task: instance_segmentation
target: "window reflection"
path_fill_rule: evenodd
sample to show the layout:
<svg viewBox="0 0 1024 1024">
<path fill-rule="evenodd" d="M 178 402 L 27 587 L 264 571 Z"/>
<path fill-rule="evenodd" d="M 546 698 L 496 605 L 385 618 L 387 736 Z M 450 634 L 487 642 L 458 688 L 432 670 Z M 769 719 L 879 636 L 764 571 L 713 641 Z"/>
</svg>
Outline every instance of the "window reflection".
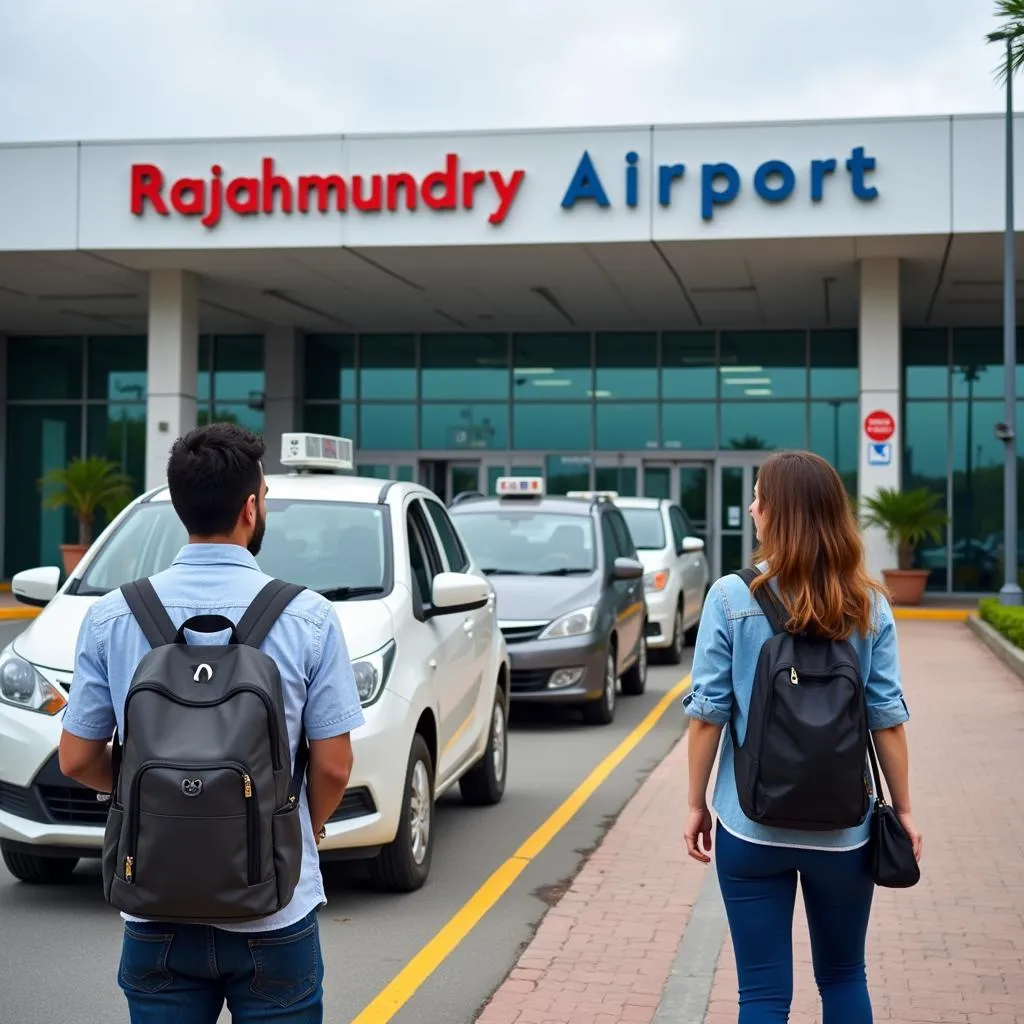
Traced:
<svg viewBox="0 0 1024 1024">
<path fill-rule="evenodd" d="M 359 448 L 363 450 L 404 450 L 416 448 L 416 406 L 411 404 L 395 404 L 375 403 L 362 405 L 359 411 Z"/>
<path fill-rule="evenodd" d="M 647 398 L 654 399 L 658 397 L 657 340 L 656 333 L 599 333 L 596 338 L 596 378 L 595 397 L 600 400 L 609 399 Z"/>
<path fill-rule="evenodd" d="M 721 334 L 721 396 L 723 400 L 736 399 L 768 399 L 804 397 L 807 393 L 807 341 L 804 331 L 728 331 Z"/>
<path fill-rule="evenodd" d="M 487 404 L 424 404 L 421 409 L 421 447 L 428 449 L 508 449 L 508 404 Z"/>
<path fill-rule="evenodd" d="M 7 398 L 13 400 L 47 399 L 54 400 L 78 399 L 82 398 L 82 364 L 84 339 L 80 337 L 10 337 L 7 346 Z"/>
<path fill-rule="evenodd" d="M 373 334 L 360 337 L 360 399 L 395 399 L 404 398 L 415 399 L 417 394 L 416 379 L 416 338 L 412 335 Z"/>
<path fill-rule="evenodd" d="M 742 403 L 723 403 L 721 407 L 721 448 L 732 450 L 768 450 L 802 448 L 806 446 L 806 405 L 802 403 L 755 402 Z"/>
<path fill-rule="evenodd" d="M 657 407 L 655 403 L 634 404 L 598 402 L 596 409 L 596 448 L 607 450 L 628 450 L 658 448 Z"/>
<path fill-rule="evenodd" d="M 565 495 L 571 490 L 590 490 L 590 476 L 591 458 L 586 455 L 555 455 L 546 457 L 546 493 L 554 495 Z"/>
<path fill-rule="evenodd" d="M 662 338 L 662 398 L 717 398 L 717 365 L 715 332 L 665 332 Z"/>
<path fill-rule="evenodd" d="M 303 411 L 303 430 L 311 432 L 345 437 L 356 441 L 356 418 L 354 405 L 320 405 L 306 404 Z"/>
<path fill-rule="evenodd" d="M 662 444 L 665 449 L 692 450 L 713 450 L 716 446 L 716 405 L 709 403 L 687 403 L 665 402 L 662 406 Z"/>
<path fill-rule="evenodd" d="M 144 400 L 146 396 L 147 378 L 147 340 L 145 336 L 120 336 L 116 337 L 89 337 L 87 350 L 88 366 L 88 398 L 114 401 Z"/>
<path fill-rule="evenodd" d="M 509 389 L 509 356 L 507 336 L 498 334 L 428 334 L 422 336 L 422 398 L 427 399 L 494 399 L 507 400 Z"/>
<path fill-rule="evenodd" d="M 355 399 L 355 336 L 346 334 L 308 335 L 305 342 L 305 398 L 321 400 Z"/>
<path fill-rule="evenodd" d="M 638 475 L 636 467 L 630 466 L 597 466 L 594 473 L 595 481 L 594 489 L 601 491 L 613 491 L 624 497 L 632 497 L 638 494 Z"/>
<path fill-rule="evenodd" d="M 949 390 L 949 360 L 948 337 L 945 327 L 922 329 L 907 329 L 903 331 L 902 344 L 904 371 L 904 396 L 909 399 L 931 397 L 946 398 Z"/>
<path fill-rule="evenodd" d="M 905 406 L 904 423 L 903 487 L 908 490 L 924 487 L 941 497 L 940 509 L 947 510 L 946 499 L 948 472 L 947 457 L 949 426 L 949 408 L 946 402 L 907 402 Z M 926 587 L 931 590 L 945 590 L 948 584 L 947 563 L 947 537 L 945 528 L 938 542 L 926 541 L 915 550 L 914 568 L 926 568 L 931 571 Z"/>
<path fill-rule="evenodd" d="M 567 399 L 590 399 L 593 388 L 589 334 L 552 334 L 522 334 L 513 336 L 513 396 L 518 401 L 563 401 Z"/>
<path fill-rule="evenodd" d="M 216 402 L 225 401 L 246 400 L 257 396 L 265 390 L 264 367 L 264 347 L 262 335 L 221 335 L 213 337 L 213 396 Z"/>
<path fill-rule="evenodd" d="M 830 462 L 842 478 L 847 491 L 852 496 L 856 496 L 860 455 L 858 440 L 860 428 L 859 402 L 834 399 L 827 402 L 811 402 L 810 449 Z"/>
<path fill-rule="evenodd" d="M 517 403 L 513 411 L 514 431 L 514 447 L 518 449 L 542 450 L 558 450 L 591 449 L 591 418 L 592 406 L 588 403 L 554 405 Z"/>
<path fill-rule="evenodd" d="M 811 383 L 811 396 L 834 398 L 848 397 L 853 398 L 859 396 L 859 376 L 858 331 L 854 329 L 844 330 L 813 330 L 810 335 Z"/>
</svg>

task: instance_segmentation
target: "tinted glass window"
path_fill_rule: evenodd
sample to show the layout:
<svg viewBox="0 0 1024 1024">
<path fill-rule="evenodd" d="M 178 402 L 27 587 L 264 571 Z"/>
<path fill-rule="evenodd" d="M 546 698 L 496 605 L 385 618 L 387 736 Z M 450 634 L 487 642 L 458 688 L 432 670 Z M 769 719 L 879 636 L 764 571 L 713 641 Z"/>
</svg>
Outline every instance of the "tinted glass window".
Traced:
<svg viewBox="0 0 1024 1024">
<path fill-rule="evenodd" d="M 355 399 L 355 339 L 353 335 L 335 334 L 307 336 L 305 340 L 305 398 L 310 399 Z"/>
<path fill-rule="evenodd" d="M 595 397 L 607 399 L 658 398 L 657 339 L 655 334 L 614 333 L 597 335 L 596 342 L 597 365 Z"/>
<path fill-rule="evenodd" d="M 611 520 L 613 529 L 615 533 L 621 557 L 634 558 L 636 555 L 636 547 L 625 522 L 621 514 L 617 512 L 613 512 L 608 516 Z"/>
<path fill-rule="evenodd" d="M 258 561 L 262 570 L 267 574 L 320 591 L 341 587 L 382 587 L 387 574 L 385 516 L 380 506 L 334 502 L 293 501 L 273 498 L 267 500 L 267 529 Z M 104 545 L 85 575 L 80 593 L 105 593 L 128 581 L 167 569 L 188 537 L 170 502 L 159 502 L 137 506 Z"/>
<path fill-rule="evenodd" d="M 82 397 L 83 357 L 83 339 L 79 337 L 28 337 L 9 339 L 7 349 L 7 399 L 77 399 Z"/>
<path fill-rule="evenodd" d="M 439 569 L 437 554 L 418 508 L 413 504 L 407 513 L 407 524 L 412 575 L 421 606 L 428 606 L 432 600 L 432 581 Z"/>
<path fill-rule="evenodd" d="M 416 378 L 416 341 L 414 335 L 362 335 L 360 339 L 360 395 L 362 399 L 392 399 L 415 398 L 417 393 Z"/>
<path fill-rule="evenodd" d="M 603 516 L 601 519 L 601 528 L 604 558 L 605 564 L 610 567 L 619 555 L 618 542 L 611 524 L 609 517 Z"/>
<path fill-rule="evenodd" d="M 662 515 L 659 509 L 635 508 L 623 508 L 621 511 L 629 530 L 636 548 L 640 550 L 659 550 L 665 547 L 665 536 Z"/>
<path fill-rule="evenodd" d="M 483 570 L 490 574 L 549 574 L 591 573 L 596 566 L 593 525 L 589 516 L 567 514 L 531 509 L 501 509 L 458 512 L 453 514 L 461 536 Z"/>
<path fill-rule="evenodd" d="M 728 331 L 721 334 L 721 396 L 723 400 L 771 399 L 805 397 L 807 393 L 807 340 L 803 331 Z"/>
<path fill-rule="evenodd" d="M 508 339 L 506 335 L 432 334 L 421 337 L 422 381 L 422 398 L 427 399 L 494 399 L 507 400 L 509 389 L 509 360 Z"/>
<path fill-rule="evenodd" d="M 515 336 L 513 342 L 513 394 L 517 400 L 559 401 L 567 399 L 588 399 L 592 397 L 593 383 L 591 364 L 590 336 L 586 334 L 531 334 Z"/>
<path fill-rule="evenodd" d="M 662 339 L 662 394 L 664 398 L 691 399 L 708 399 L 717 397 L 716 342 L 714 332 L 688 333 L 676 333 L 666 332 Z"/>
<path fill-rule="evenodd" d="M 450 570 L 454 572 L 462 572 L 469 568 L 469 562 L 466 553 L 445 510 L 438 502 L 426 499 L 423 503 L 427 509 L 437 531 L 446 555 Z"/>
<path fill-rule="evenodd" d="M 681 510 L 675 507 L 671 507 L 669 513 L 673 536 L 677 551 L 681 550 L 684 539 L 692 533 L 692 529 Z"/>
<path fill-rule="evenodd" d="M 108 399 L 112 401 L 144 400 L 146 396 L 147 339 L 143 336 L 125 336 L 121 337 L 90 337 L 88 343 L 88 397 L 96 399 Z"/>
</svg>

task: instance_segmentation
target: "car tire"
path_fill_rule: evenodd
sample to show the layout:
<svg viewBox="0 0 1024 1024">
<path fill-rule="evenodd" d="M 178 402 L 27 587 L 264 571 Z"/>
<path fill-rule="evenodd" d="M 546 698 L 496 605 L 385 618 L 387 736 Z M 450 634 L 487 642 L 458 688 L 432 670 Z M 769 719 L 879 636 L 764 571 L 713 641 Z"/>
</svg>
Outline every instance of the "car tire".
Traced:
<svg viewBox="0 0 1024 1024">
<path fill-rule="evenodd" d="M 601 695 L 597 700 L 589 702 L 583 706 L 583 714 L 585 722 L 590 725 L 607 725 L 614 722 L 618 679 L 616 668 L 616 653 L 613 645 L 609 645 L 606 654 L 604 687 Z"/>
<path fill-rule="evenodd" d="M 373 881 L 386 890 L 396 892 L 410 892 L 421 888 L 429 875 L 433 848 L 434 816 L 434 773 L 431 755 L 425 740 L 418 732 L 414 737 L 408 761 L 399 826 L 394 840 L 382 849 L 370 866 Z"/>
<path fill-rule="evenodd" d="M 673 621 L 673 631 L 669 648 L 664 649 L 660 652 L 664 663 L 677 665 L 683 660 L 683 654 L 689 634 L 684 630 L 684 612 L 681 600 L 676 609 Z"/>
<path fill-rule="evenodd" d="M 485 806 L 500 803 L 504 793 L 507 773 L 508 745 L 507 713 L 503 692 L 499 686 L 496 690 L 489 729 L 487 745 L 483 756 L 460 780 L 460 792 L 465 803 L 475 806 Z"/>
<path fill-rule="evenodd" d="M 622 677 L 622 691 L 624 695 L 637 696 L 644 694 L 646 686 L 648 667 L 648 650 L 646 637 L 641 635 L 636 659 L 631 667 Z"/>
<path fill-rule="evenodd" d="M 16 878 L 25 883 L 41 885 L 66 883 L 71 878 L 79 859 L 75 857 L 61 857 L 37 856 L 9 848 L 6 844 L 0 844 L 0 853 L 7 870 Z"/>
</svg>

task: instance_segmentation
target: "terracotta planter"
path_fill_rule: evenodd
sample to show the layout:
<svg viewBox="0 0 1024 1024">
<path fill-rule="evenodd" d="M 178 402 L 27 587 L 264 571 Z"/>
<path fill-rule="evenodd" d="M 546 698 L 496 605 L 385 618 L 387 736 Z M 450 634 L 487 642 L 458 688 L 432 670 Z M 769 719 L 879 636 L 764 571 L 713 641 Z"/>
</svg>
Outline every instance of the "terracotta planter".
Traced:
<svg viewBox="0 0 1024 1024">
<path fill-rule="evenodd" d="M 919 605 L 923 598 L 930 570 L 882 570 L 883 578 L 892 598 L 893 603 L 899 605 Z"/>
<path fill-rule="evenodd" d="M 61 544 L 60 549 L 63 557 L 65 573 L 69 575 L 79 563 L 88 549 L 88 545 L 74 544 Z"/>
</svg>

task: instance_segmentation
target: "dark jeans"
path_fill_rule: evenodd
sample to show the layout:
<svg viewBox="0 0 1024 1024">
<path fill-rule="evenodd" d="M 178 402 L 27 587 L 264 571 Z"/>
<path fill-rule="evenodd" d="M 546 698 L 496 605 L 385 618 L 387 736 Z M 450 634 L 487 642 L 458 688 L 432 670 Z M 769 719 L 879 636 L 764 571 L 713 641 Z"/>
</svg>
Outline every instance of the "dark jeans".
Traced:
<svg viewBox="0 0 1024 1024">
<path fill-rule="evenodd" d="M 259 933 L 237 933 L 206 926 L 166 923 L 126 923 L 118 981 L 128 1000 L 131 1024 L 215 1024 L 226 1000 L 234 1024 L 273 1022 L 292 1024 L 322 1024 L 323 969 L 316 912 L 312 912 L 300 922 L 283 930 Z"/>
<path fill-rule="evenodd" d="M 874 886 L 869 872 L 868 847 L 846 852 L 829 852 L 758 845 L 735 837 L 719 824 L 716 830 L 716 864 L 736 957 L 739 984 L 740 1024 L 765 1024 L 788 1021 L 793 989 L 793 919 L 798 873 L 800 878 L 810 935 L 814 973 L 822 1001 L 824 1024 L 871 1024 L 873 1019 L 865 971 L 865 944 Z"/>
</svg>

